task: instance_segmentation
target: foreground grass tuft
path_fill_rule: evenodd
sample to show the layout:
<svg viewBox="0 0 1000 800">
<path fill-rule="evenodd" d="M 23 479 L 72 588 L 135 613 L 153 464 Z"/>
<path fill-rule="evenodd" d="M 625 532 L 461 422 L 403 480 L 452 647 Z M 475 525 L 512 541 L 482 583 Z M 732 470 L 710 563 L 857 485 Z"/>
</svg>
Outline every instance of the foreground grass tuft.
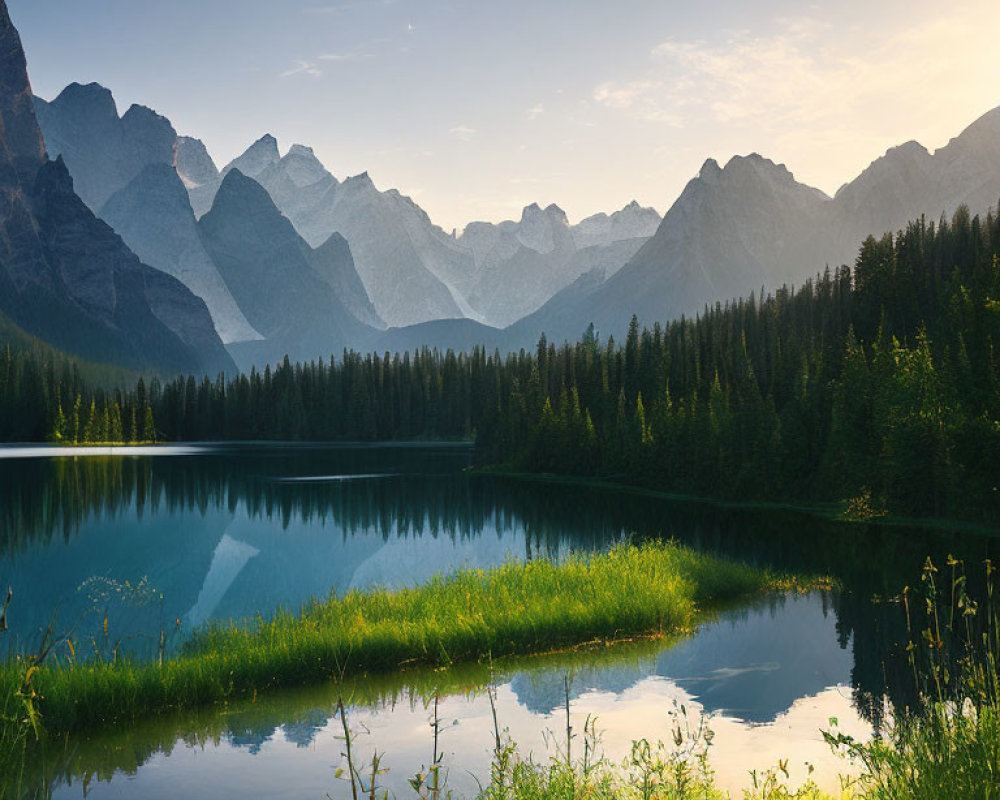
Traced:
<svg viewBox="0 0 1000 800">
<path fill-rule="evenodd" d="M 605 554 L 574 557 L 565 562 L 511 563 L 491 570 L 463 570 L 409 590 L 356 592 L 310 604 L 297 615 L 281 611 L 273 619 L 212 626 L 197 634 L 180 655 L 159 665 L 119 659 L 113 663 L 64 661 L 42 665 L 34 678 L 43 725 L 52 733 L 129 721 L 160 712 L 220 703 L 275 688 L 312 684 L 367 673 L 394 671 L 409 665 L 445 666 L 458 662 L 554 650 L 593 640 L 673 633 L 694 626 L 699 608 L 777 586 L 780 580 L 751 567 L 699 554 L 674 544 L 652 543 L 640 546 L 622 545 Z M 9 697 L 18 679 L 18 666 L 11 664 L 0 670 L 0 692 Z"/>
</svg>

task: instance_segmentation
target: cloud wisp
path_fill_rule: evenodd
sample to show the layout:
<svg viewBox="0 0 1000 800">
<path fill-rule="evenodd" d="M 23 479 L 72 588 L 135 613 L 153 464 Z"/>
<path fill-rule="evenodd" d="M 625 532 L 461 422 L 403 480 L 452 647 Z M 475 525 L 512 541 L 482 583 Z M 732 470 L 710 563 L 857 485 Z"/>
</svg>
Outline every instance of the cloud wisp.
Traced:
<svg viewBox="0 0 1000 800">
<path fill-rule="evenodd" d="M 319 68 L 315 62 L 302 59 L 297 59 L 294 66 L 280 73 L 280 78 L 287 78 L 298 75 L 306 75 L 312 77 L 319 77 L 323 75 L 323 71 Z"/>
<path fill-rule="evenodd" d="M 478 132 L 478 130 L 466 124 L 460 124 L 449 129 L 448 132 L 451 136 L 463 141 L 470 141 Z"/>
<path fill-rule="evenodd" d="M 597 83 L 592 89 L 590 103 L 621 123 L 659 124 L 677 131 L 676 144 L 688 147 L 692 135 L 724 157 L 757 148 L 795 166 L 805 179 L 832 192 L 889 147 L 914 137 L 933 149 L 957 134 L 956 119 L 968 123 L 1000 101 L 1000 93 L 995 84 L 995 31 L 1000 29 L 1000 7 L 990 0 L 973 0 L 961 15 L 939 7 L 911 17 L 908 24 L 889 30 L 865 18 L 848 25 L 825 18 L 818 10 L 804 16 L 763 21 L 756 29 L 735 31 L 709 39 L 665 39 L 651 49 L 644 69 Z"/>
</svg>

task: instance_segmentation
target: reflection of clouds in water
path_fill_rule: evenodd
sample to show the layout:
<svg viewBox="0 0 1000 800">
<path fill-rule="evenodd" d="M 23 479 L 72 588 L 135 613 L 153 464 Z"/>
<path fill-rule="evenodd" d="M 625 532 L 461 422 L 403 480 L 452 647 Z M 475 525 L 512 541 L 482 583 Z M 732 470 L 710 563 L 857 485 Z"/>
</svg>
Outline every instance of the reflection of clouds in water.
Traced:
<svg viewBox="0 0 1000 800">
<path fill-rule="evenodd" d="M 821 735 L 835 716 L 843 732 L 864 740 L 872 731 L 852 707 L 849 689 L 833 686 L 797 700 L 771 722 L 753 725 L 723 713 L 709 714 L 695 698 L 675 682 L 653 675 L 620 692 L 586 691 L 571 702 L 571 725 L 579 735 L 588 719 L 595 719 L 602 754 L 616 764 L 626 756 L 633 741 L 641 738 L 672 743 L 673 713 L 683 706 L 694 729 L 704 713 L 714 735 L 709 757 L 721 788 L 737 798 L 749 783 L 749 770 L 761 772 L 786 759 L 793 785 L 809 777 L 806 764 L 815 765 L 814 779 L 827 791 L 837 790 L 839 774 L 851 772 L 850 765 L 833 755 Z M 238 771 L 226 769 L 224 784 L 215 797 L 239 799 L 251 788 L 262 797 L 269 790 L 303 796 L 322 796 L 332 769 L 344 765 L 340 721 L 327 710 L 314 709 L 279 727 L 266 725 L 256 734 L 243 728 L 227 737 L 228 755 L 209 748 L 190 768 L 211 769 L 204 760 L 233 761 L 232 748 L 255 757 L 242 762 Z M 368 763 L 376 750 L 383 755 L 383 785 L 398 797 L 408 795 L 407 778 L 429 763 L 433 746 L 432 711 L 420 703 L 402 702 L 374 708 L 356 707 L 347 709 L 356 763 Z M 488 780 L 493 739 L 492 711 L 485 694 L 444 696 L 440 701 L 439 718 L 442 724 L 439 745 L 449 777 L 447 788 L 460 798 L 476 796 L 479 781 Z M 519 703 L 509 684 L 499 686 L 497 710 L 500 726 L 518 743 L 521 753 L 541 761 L 552 755 L 551 742 L 561 740 L 565 726 L 564 709 L 557 707 L 549 713 L 534 713 Z M 155 780 L 155 771 L 139 771 L 136 781 Z"/>
<path fill-rule="evenodd" d="M 794 783 L 806 779 L 806 761 L 817 767 L 813 777 L 827 790 L 838 789 L 837 776 L 849 766 L 833 755 L 820 734 L 837 716 L 840 730 L 862 740 L 872 731 L 852 706 L 851 692 L 841 686 L 850 676 L 824 684 L 823 662 L 841 654 L 831 619 L 823 626 L 825 598 L 814 594 L 774 606 L 766 600 L 701 627 L 692 638 L 658 652 L 640 651 L 628 662 L 595 657 L 572 667 L 570 722 L 579 735 L 589 719 L 595 719 L 602 753 L 613 762 L 621 762 L 636 738 L 672 743 L 673 713 L 683 705 L 694 729 L 704 713 L 715 735 L 708 755 L 722 788 L 739 798 L 749 782 L 749 770 L 766 771 L 785 758 Z M 321 797 L 331 790 L 333 770 L 344 765 L 342 728 L 329 697 L 307 699 L 297 706 L 293 694 L 286 705 L 238 704 L 228 712 L 228 731 L 219 742 L 178 744 L 170 755 L 170 769 L 164 769 L 166 755 L 154 755 L 129 779 L 129 794 L 155 800 L 184 796 L 178 780 L 199 796 L 207 786 L 218 800 L 280 796 Z M 369 763 L 375 750 L 383 754 L 383 785 L 399 798 L 413 794 L 406 780 L 432 760 L 432 708 L 407 691 L 394 700 L 371 706 L 349 706 L 348 717 L 357 763 Z M 501 730 L 506 729 L 524 754 L 544 763 L 564 734 L 564 667 L 523 668 L 497 689 L 497 714 Z M 478 781 L 488 780 L 494 739 L 493 717 L 488 697 L 481 690 L 443 696 L 438 707 L 442 728 L 439 743 L 449 777 L 447 787 L 458 798 L 478 795 Z M 122 788 L 125 776 L 117 776 L 101 787 L 109 797 Z M 721 699 L 735 699 L 725 706 L 712 705 Z M 738 702 L 754 708 L 733 710 Z M 573 745 L 582 753 L 582 738 Z"/>
<path fill-rule="evenodd" d="M 695 635 L 661 651 L 658 655 L 632 663 L 585 665 L 575 670 L 570 695 L 575 698 L 589 691 L 621 693 L 650 676 L 664 677 L 686 688 L 709 712 L 726 711 L 752 722 L 767 723 L 789 708 L 797 698 L 817 693 L 830 685 L 850 683 L 853 655 L 850 649 L 839 646 L 835 618 L 827 614 L 828 600 L 822 592 L 779 601 L 766 597 L 749 607 L 724 612 L 716 620 L 700 627 Z M 562 673 L 539 672 L 517 674 L 510 683 L 518 701 L 531 711 L 543 714 L 561 706 L 565 699 Z"/>
<path fill-rule="evenodd" d="M 710 681 L 723 680 L 753 673 L 760 673 L 773 672 L 781 668 L 777 661 L 764 664 L 752 665 L 746 667 L 736 668 L 720 668 L 712 670 L 708 675 L 701 677 L 696 676 L 684 678 L 685 683 L 704 681 Z"/>
</svg>

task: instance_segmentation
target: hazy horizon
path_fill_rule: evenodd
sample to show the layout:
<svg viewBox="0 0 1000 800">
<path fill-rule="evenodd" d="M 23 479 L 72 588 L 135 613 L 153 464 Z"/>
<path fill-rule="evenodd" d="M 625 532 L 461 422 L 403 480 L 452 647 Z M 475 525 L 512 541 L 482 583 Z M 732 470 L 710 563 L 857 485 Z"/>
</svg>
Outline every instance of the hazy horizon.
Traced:
<svg viewBox="0 0 1000 800">
<path fill-rule="evenodd" d="M 180 134 L 202 138 L 220 168 L 266 132 L 277 136 L 283 153 L 295 142 L 310 146 L 338 179 L 367 171 L 380 189 L 397 188 L 423 206 L 435 223 L 450 231 L 474 220 L 517 219 L 524 205 L 557 203 L 575 221 L 600 211 L 612 212 L 634 199 L 664 213 L 707 157 L 724 164 L 732 155 L 756 152 L 788 167 L 799 180 L 831 194 L 889 148 L 914 138 L 933 152 L 1000 101 L 994 84 L 990 37 L 1000 24 L 1000 7 L 978 0 L 955 10 L 927 2 L 801 4 L 771 0 L 751 10 L 729 0 L 690 6 L 657 3 L 513 2 L 500 7 L 477 3 L 364 0 L 338 3 L 186 0 L 153 6 L 121 0 L 74 3 L 67 0 L 9 0 L 10 12 L 23 37 L 33 90 L 50 100 L 70 82 L 99 82 L 113 91 L 120 113 L 136 102 L 169 117 Z"/>
</svg>

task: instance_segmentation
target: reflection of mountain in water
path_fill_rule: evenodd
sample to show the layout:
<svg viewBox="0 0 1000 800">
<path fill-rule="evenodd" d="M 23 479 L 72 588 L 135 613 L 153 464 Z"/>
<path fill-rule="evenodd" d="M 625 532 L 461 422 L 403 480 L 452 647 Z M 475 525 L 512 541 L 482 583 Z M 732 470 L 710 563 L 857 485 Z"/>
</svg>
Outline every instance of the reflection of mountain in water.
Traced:
<svg viewBox="0 0 1000 800">
<path fill-rule="evenodd" d="M 678 683 L 710 712 L 721 711 L 753 723 L 771 722 L 801 697 L 813 695 L 832 685 L 849 683 L 853 664 L 852 648 L 839 644 L 834 616 L 826 595 L 815 594 L 807 596 L 772 597 L 746 608 L 721 614 L 718 621 L 704 626 L 692 639 L 684 640 L 637 666 L 610 666 L 597 669 L 579 668 L 572 673 L 571 699 L 591 691 L 620 693 L 651 676 L 659 676 Z M 548 714 L 565 704 L 564 673 L 539 672 L 518 674 L 510 683 L 520 703 L 536 714 Z"/>
<path fill-rule="evenodd" d="M 906 661 L 898 655 L 907 637 L 902 614 L 897 606 L 872 607 L 872 596 L 891 597 L 916 580 L 928 554 L 940 564 L 950 552 L 968 562 L 970 590 L 981 577 L 972 566 L 997 557 L 998 540 L 964 533 L 829 522 L 791 510 L 722 508 L 600 487 L 536 482 L 461 472 L 473 459 L 472 449 L 448 447 L 226 447 L 208 455 L 167 457 L 0 459 L 0 585 L 9 580 L 14 584 L 11 645 L 31 646 L 58 604 L 58 627 L 86 644 L 100 629 L 100 618 L 76 587 L 93 575 L 134 582 L 144 575 L 164 594 L 163 604 L 111 609 L 110 643 L 151 651 L 161 624 L 171 633 L 177 620 L 197 608 L 204 618 L 210 588 L 215 617 L 245 617 L 283 605 L 294 609 L 307 598 L 376 583 L 400 586 L 461 564 L 492 564 L 512 553 L 525 558 L 605 547 L 629 531 L 639 536 L 667 536 L 704 550 L 787 571 L 830 574 L 847 589 L 830 600 L 836 615 L 824 619 L 842 648 L 854 644 L 853 684 L 858 704 L 877 720 L 884 692 L 902 706 L 913 699 Z M 793 648 L 781 658 L 748 649 L 736 658 L 733 641 L 719 641 L 713 674 L 684 666 L 685 645 L 648 673 L 672 675 L 710 705 L 754 716 L 731 699 L 735 687 L 751 675 L 773 681 L 778 698 L 786 672 L 770 668 L 797 656 Z M 230 574 L 211 570 L 225 536 L 258 552 Z M 390 475 L 385 477 L 331 481 L 286 480 L 330 475 Z M 540 709 L 561 697 L 561 689 L 525 702 Z M 635 682 L 639 676 L 601 677 L 608 689 Z M 760 701 L 765 710 L 784 701 Z"/>
<path fill-rule="evenodd" d="M 184 618 L 192 627 L 200 625 L 211 619 L 223 596 L 228 592 L 233 582 L 249 561 L 260 553 L 256 547 L 232 538 L 227 531 L 214 550 L 211 564 L 195 604 L 187 613 Z"/>
<path fill-rule="evenodd" d="M 459 448 L 292 448 L 232 449 L 193 457 L 0 460 L 0 580 L 11 579 L 17 600 L 11 618 L 14 646 L 27 648 L 37 641 L 56 608 L 56 629 L 109 653 L 116 645 L 138 655 L 154 652 L 162 625 L 174 647 L 192 627 L 211 620 L 269 615 L 278 607 L 296 610 L 304 601 L 353 588 L 410 585 L 463 566 L 492 566 L 514 557 L 553 556 L 570 549 L 602 547 L 614 537 L 603 529 L 582 531 L 540 524 L 534 532 L 531 521 L 508 510 L 490 486 L 461 473 L 470 451 Z M 162 602 L 140 608 L 124 601 L 94 607 L 78 587 L 94 575 L 122 585 L 145 578 L 162 596 Z M 351 480 L 287 480 L 331 475 L 354 476 Z M 110 638 L 102 637 L 105 612 L 109 619 Z"/>
</svg>

